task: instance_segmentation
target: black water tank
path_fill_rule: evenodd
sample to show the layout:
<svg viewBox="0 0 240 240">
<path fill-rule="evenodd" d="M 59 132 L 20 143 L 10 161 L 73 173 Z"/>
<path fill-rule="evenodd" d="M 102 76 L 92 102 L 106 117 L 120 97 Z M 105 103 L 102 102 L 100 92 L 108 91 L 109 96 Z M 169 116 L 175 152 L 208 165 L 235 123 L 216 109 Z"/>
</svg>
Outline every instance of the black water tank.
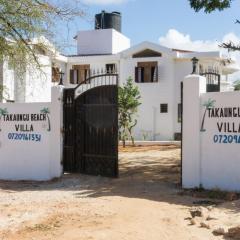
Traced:
<svg viewBox="0 0 240 240">
<path fill-rule="evenodd" d="M 95 15 L 95 29 L 108 29 L 112 28 L 118 31 L 119 32 L 121 32 L 121 14 L 120 12 L 116 12 L 108 13 L 104 11 L 103 11 L 100 13 Z"/>
</svg>

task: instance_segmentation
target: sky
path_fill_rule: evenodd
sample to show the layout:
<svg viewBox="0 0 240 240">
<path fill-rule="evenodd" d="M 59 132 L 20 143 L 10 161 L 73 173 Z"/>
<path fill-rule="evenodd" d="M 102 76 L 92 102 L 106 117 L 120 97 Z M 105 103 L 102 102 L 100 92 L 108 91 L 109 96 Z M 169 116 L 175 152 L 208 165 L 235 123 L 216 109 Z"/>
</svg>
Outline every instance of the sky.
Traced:
<svg viewBox="0 0 240 240">
<path fill-rule="evenodd" d="M 235 24 L 236 19 L 240 18 L 240 0 L 234 0 L 231 8 L 220 12 L 216 11 L 210 14 L 206 14 L 202 11 L 197 13 L 191 8 L 188 0 L 80 0 L 83 4 L 83 9 L 87 15 L 83 18 L 75 19 L 69 26 L 68 31 L 64 34 L 71 40 L 78 30 L 88 30 L 94 28 L 94 15 L 104 10 L 109 12 L 118 11 L 122 13 L 122 33 L 131 39 L 131 45 L 137 44 L 143 41 L 149 41 L 173 48 L 179 48 L 200 51 L 211 51 L 218 50 L 218 46 L 221 42 L 231 40 L 236 43 L 240 42 L 240 24 Z M 68 49 L 67 52 L 76 53 L 74 48 Z M 234 54 L 234 55 L 240 63 L 240 54 Z"/>
</svg>

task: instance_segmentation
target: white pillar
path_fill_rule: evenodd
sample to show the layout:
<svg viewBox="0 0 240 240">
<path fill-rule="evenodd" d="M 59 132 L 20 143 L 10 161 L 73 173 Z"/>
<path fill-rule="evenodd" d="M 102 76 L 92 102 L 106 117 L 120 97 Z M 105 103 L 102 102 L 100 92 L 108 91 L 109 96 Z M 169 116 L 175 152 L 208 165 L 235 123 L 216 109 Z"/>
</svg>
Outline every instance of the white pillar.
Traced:
<svg viewBox="0 0 240 240">
<path fill-rule="evenodd" d="M 50 172 L 51 178 L 59 177 L 62 175 L 63 171 L 62 160 L 63 162 L 63 137 L 62 133 L 63 123 L 63 101 L 62 103 L 63 91 L 64 87 L 62 86 L 53 86 L 51 90 L 51 94 L 52 98 L 51 103 L 51 126 L 51 153 Z"/>
<path fill-rule="evenodd" d="M 200 134 L 200 128 L 201 122 L 200 116 L 201 112 L 200 105 L 200 96 L 202 93 L 206 93 L 206 78 L 198 75 L 190 75 L 184 78 L 183 85 L 183 127 L 182 158 L 182 180 L 183 188 L 188 188 L 199 187 L 201 183 L 201 164 L 200 147 L 201 143 Z"/>
</svg>

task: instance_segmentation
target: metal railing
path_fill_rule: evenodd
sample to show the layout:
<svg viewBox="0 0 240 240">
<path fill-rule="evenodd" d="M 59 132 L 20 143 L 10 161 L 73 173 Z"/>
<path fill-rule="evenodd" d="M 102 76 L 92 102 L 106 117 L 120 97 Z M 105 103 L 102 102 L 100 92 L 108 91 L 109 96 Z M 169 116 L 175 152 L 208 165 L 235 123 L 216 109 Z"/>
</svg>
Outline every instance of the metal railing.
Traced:
<svg viewBox="0 0 240 240">
<path fill-rule="evenodd" d="M 207 92 L 220 92 L 220 88 L 221 76 L 218 69 L 216 68 L 209 68 L 205 70 L 201 69 L 199 70 L 199 74 L 206 77 L 207 88 Z"/>
<path fill-rule="evenodd" d="M 118 74 L 116 70 L 114 68 L 112 71 L 96 70 L 88 70 L 86 76 L 85 80 L 77 85 L 74 89 L 75 93 L 75 98 L 76 98 L 81 94 L 93 88 L 102 86 L 111 85 L 117 85 L 119 84 L 118 79 Z"/>
</svg>

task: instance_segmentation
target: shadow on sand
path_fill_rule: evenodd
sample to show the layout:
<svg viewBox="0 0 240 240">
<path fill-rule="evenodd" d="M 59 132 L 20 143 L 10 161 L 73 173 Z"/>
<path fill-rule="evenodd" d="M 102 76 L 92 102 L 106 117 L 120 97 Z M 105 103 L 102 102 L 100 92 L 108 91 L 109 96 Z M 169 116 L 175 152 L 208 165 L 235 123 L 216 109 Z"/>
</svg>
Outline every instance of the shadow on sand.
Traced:
<svg viewBox="0 0 240 240">
<path fill-rule="evenodd" d="M 64 174 L 62 178 L 47 182 L 17 181 L 19 182 L 4 181 L 0 181 L 0 189 L 5 192 L 28 191 L 51 191 L 55 190 L 60 191 L 71 191 L 74 197 L 79 198 L 96 198 L 112 196 L 117 196 L 129 198 L 147 199 L 148 200 L 162 202 L 166 202 L 170 204 L 177 204 L 185 206 L 194 206 L 193 202 L 197 199 L 182 193 L 180 182 L 181 175 L 180 154 L 180 149 L 176 147 L 173 148 L 165 149 L 154 149 L 153 151 L 121 152 L 120 154 L 119 163 L 120 173 L 119 178 L 116 179 L 106 178 L 98 176 L 90 176 L 79 174 Z"/>
</svg>

